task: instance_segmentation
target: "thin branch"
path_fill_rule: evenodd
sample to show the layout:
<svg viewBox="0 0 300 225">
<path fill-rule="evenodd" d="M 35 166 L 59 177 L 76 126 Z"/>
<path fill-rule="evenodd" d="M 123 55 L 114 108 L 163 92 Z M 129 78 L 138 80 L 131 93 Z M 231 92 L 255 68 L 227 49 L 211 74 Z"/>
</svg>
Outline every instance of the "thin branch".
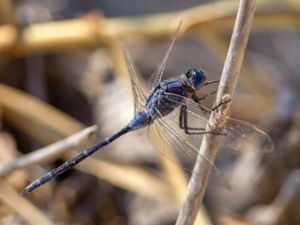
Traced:
<svg viewBox="0 0 300 225">
<path fill-rule="evenodd" d="M 91 139 L 98 130 L 97 126 L 94 125 L 72 135 L 67 138 L 55 143 L 35 151 L 31 153 L 21 157 L 13 161 L 0 164 L 0 176 L 3 176 L 17 169 L 28 167 L 34 165 L 39 164 L 53 160 L 58 158 L 77 147 L 84 142 Z"/>
<path fill-rule="evenodd" d="M 222 102 L 226 102 L 233 96 L 244 57 L 246 47 L 255 10 L 255 0 L 241 0 L 238 11 L 232 36 L 229 48 L 225 62 L 218 90 L 215 103 L 216 106 Z M 193 224 L 203 198 L 211 171 L 211 168 L 208 167 L 201 164 L 201 160 L 197 160 L 188 188 L 188 192 L 183 206 L 177 219 L 176 225 L 189 225 Z M 226 120 L 225 119 L 230 107 L 230 103 L 224 104 L 214 112 L 211 115 L 207 124 L 206 131 L 215 131 L 219 132 L 224 129 Z M 204 136 L 200 149 L 199 158 L 201 155 L 214 162 L 217 152 L 218 143 L 222 140 L 220 135 L 213 135 L 209 134 Z"/>
</svg>

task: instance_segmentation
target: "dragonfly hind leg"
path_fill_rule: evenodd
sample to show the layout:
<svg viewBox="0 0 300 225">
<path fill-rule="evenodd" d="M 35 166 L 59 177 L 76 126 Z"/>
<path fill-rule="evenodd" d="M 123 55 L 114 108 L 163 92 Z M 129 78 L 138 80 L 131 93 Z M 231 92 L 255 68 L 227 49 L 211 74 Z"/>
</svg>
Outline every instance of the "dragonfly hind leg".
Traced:
<svg viewBox="0 0 300 225">
<path fill-rule="evenodd" d="M 187 108 L 184 104 L 183 106 L 181 106 L 179 118 L 179 127 L 184 130 L 185 133 L 189 135 L 196 135 L 207 134 L 224 135 L 224 133 L 217 132 L 211 131 L 206 131 L 205 128 L 189 127 L 188 122 Z"/>
</svg>

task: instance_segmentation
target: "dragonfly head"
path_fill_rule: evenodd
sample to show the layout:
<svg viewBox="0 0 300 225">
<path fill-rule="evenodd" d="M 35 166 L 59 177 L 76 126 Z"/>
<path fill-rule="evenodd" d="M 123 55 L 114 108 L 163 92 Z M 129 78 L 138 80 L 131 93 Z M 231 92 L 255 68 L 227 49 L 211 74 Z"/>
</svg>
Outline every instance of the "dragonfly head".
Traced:
<svg viewBox="0 0 300 225">
<path fill-rule="evenodd" d="M 205 82 L 206 80 L 206 76 L 204 72 L 200 70 L 194 68 L 190 68 L 192 69 L 187 70 L 184 75 L 185 75 L 186 81 L 188 85 L 189 86 L 194 90 L 199 90 Z"/>
</svg>

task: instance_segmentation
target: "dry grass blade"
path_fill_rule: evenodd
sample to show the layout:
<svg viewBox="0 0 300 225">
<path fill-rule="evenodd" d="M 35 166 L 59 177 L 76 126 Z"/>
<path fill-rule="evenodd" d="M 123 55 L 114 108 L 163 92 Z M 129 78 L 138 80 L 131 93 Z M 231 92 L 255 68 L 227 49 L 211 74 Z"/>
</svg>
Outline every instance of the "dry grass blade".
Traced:
<svg viewBox="0 0 300 225">
<path fill-rule="evenodd" d="M 1 54 L 7 51 L 13 47 L 17 39 L 17 31 L 13 26 L 9 25 L 4 25 L 0 26 L 0 54 Z"/>
<path fill-rule="evenodd" d="M 55 160 L 61 157 L 69 151 L 79 146 L 84 142 L 91 138 L 97 131 L 97 126 L 91 126 L 67 138 L 55 143 L 45 147 L 37 150 L 31 153 L 21 157 L 13 161 L 0 164 L 0 176 L 3 176 L 17 169 L 25 168 L 33 165 L 45 163 L 46 162 Z"/>
<path fill-rule="evenodd" d="M 144 196 L 153 199 L 163 199 L 167 200 L 172 198 L 169 188 L 168 184 L 160 180 L 156 177 L 150 173 L 135 166 L 121 165 L 109 162 L 97 160 L 92 158 L 88 158 L 76 166 L 81 171 L 91 174 L 112 184 L 127 190 L 136 194 Z"/>
<path fill-rule="evenodd" d="M 45 215 L 37 208 L 24 198 L 20 196 L 19 192 L 18 192 L 6 182 L 2 180 L 1 179 L 0 192 L 0 198 L 4 203 L 10 207 L 15 211 L 26 221 L 30 224 L 33 225 L 53 225 L 56 223 L 54 223 Z"/>
<path fill-rule="evenodd" d="M 255 10 L 255 0 L 241 0 L 231 40 L 230 45 L 224 66 L 216 98 L 215 105 L 219 105 L 220 103 L 233 96 L 242 64 L 253 18 Z M 193 224 L 198 210 L 202 201 L 211 171 L 211 168 L 203 166 L 202 164 L 197 162 L 189 184 L 187 196 L 176 223 L 178 225 L 189 225 Z M 221 139 L 221 136 L 208 134 L 204 136 L 200 149 L 199 158 L 201 154 L 213 162 L 217 153 L 217 146 Z M 224 104 L 219 109 L 212 113 L 207 124 L 206 130 L 211 131 L 222 131 L 225 126 L 225 118 L 229 110 L 230 104 Z"/>
<path fill-rule="evenodd" d="M 11 0 L 3 0 L 1 1 L 0 2 L 0 19 L 3 24 L 12 24 L 14 25 L 16 21 L 15 20 L 15 14 L 13 4 Z"/>
<path fill-rule="evenodd" d="M 19 129 L 33 137 L 44 144 L 48 144 L 70 135 L 83 129 L 85 127 L 80 123 L 66 114 L 62 113 L 52 106 L 41 101 L 16 89 L 0 84 L 0 105 L 3 110 L 3 114 L 4 118 Z"/>
<path fill-rule="evenodd" d="M 234 218 L 236 217 L 227 214 L 223 214 L 218 217 L 218 222 L 223 225 L 251 225 L 251 224 L 239 218 Z"/>
</svg>

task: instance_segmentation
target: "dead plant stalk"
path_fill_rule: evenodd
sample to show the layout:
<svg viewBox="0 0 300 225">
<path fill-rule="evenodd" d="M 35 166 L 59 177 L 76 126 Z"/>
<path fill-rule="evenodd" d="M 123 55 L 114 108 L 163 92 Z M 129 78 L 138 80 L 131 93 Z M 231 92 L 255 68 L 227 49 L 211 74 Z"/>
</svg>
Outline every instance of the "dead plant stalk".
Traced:
<svg viewBox="0 0 300 225">
<path fill-rule="evenodd" d="M 227 53 L 215 102 L 216 105 L 233 96 L 242 64 L 246 47 L 255 10 L 255 0 L 241 0 L 239 6 L 231 39 L 229 49 Z M 200 163 L 202 161 L 197 159 L 189 185 L 185 201 L 177 219 L 176 225 L 189 225 L 193 224 L 203 198 L 211 171 L 212 168 L 207 167 Z M 204 136 L 200 149 L 199 157 L 202 155 L 212 162 L 214 162 L 217 152 L 218 143 L 222 140 L 220 135 L 213 135 L 209 134 Z M 207 124 L 206 129 L 208 131 L 217 131 L 219 132 L 223 130 L 225 126 L 225 119 L 230 107 L 230 103 L 224 104 L 212 113 Z"/>
</svg>

